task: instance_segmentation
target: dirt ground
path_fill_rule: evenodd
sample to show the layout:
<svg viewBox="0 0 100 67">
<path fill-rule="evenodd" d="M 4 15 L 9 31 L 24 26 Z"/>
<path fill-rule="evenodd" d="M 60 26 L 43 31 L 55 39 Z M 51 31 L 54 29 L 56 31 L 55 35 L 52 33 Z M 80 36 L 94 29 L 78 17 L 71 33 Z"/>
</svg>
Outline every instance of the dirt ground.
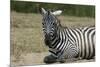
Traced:
<svg viewBox="0 0 100 67">
<path fill-rule="evenodd" d="M 44 65 L 45 63 L 44 64 L 43 60 L 45 56 L 49 55 L 49 53 L 47 52 L 44 52 L 40 53 L 30 53 L 21 55 L 21 57 L 19 61 L 14 61 L 14 57 L 11 56 L 12 59 L 13 57 L 12 61 L 11 66 L 23 66 L 24 65 L 25 66 L 30 65 L 28 66 L 33 65 L 31 66 L 36 65 Z M 94 62 L 95 60 L 96 59 L 87 60 L 83 59 L 85 60 L 81 60 L 70 62 L 66 62 L 66 64 L 69 63 L 76 63 L 89 62 Z M 54 64 L 58 64 L 60 63 L 56 63 Z"/>
</svg>

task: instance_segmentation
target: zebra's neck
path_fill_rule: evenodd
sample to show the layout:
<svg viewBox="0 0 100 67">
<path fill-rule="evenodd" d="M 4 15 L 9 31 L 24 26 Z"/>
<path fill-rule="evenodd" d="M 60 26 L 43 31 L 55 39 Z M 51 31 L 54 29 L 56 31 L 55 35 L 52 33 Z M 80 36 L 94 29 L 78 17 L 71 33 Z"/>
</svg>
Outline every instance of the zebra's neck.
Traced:
<svg viewBox="0 0 100 67">
<path fill-rule="evenodd" d="M 59 47 L 60 44 L 64 44 L 64 40 L 66 43 L 68 40 L 68 36 L 64 34 L 67 34 L 67 30 L 66 32 L 67 28 L 59 27 L 58 31 L 57 29 L 57 34 L 54 35 L 52 40 L 51 41 L 51 45 L 53 49 L 61 50 L 59 49 L 60 45 Z"/>
<path fill-rule="evenodd" d="M 53 36 L 54 37 L 54 39 L 52 39 L 52 41 L 51 41 L 51 46 L 53 46 L 51 47 L 53 49 L 49 51 L 56 56 L 59 57 L 60 55 L 62 55 L 64 49 L 63 49 L 64 45 L 67 45 L 66 43 L 68 42 L 68 36 L 64 34 L 67 34 L 67 28 L 59 27 L 58 31 L 57 31 L 58 33 L 55 36 Z M 52 51 L 53 50 L 53 51 Z"/>
</svg>

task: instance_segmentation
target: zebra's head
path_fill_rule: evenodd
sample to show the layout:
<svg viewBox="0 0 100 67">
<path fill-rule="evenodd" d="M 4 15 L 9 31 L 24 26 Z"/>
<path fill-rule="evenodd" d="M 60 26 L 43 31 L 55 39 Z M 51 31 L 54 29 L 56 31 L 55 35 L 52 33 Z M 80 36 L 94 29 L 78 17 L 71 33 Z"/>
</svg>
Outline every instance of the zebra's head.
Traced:
<svg viewBox="0 0 100 67">
<path fill-rule="evenodd" d="M 57 30 L 60 25 L 60 21 L 58 20 L 57 15 L 59 15 L 63 12 L 60 10 L 52 12 L 49 10 L 47 11 L 43 8 L 41 8 L 43 18 L 42 21 L 43 29 L 45 36 L 49 38 L 51 36 L 52 36 L 57 33 Z"/>
</svg>

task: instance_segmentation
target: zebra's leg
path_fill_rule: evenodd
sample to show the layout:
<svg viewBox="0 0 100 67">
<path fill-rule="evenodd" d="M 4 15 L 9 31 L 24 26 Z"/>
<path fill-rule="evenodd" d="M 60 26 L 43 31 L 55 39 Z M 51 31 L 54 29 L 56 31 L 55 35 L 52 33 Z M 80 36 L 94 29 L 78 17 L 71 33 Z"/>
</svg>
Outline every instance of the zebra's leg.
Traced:
<svg viewBox="0 0 100 67">
<path fill-rule="evenodd" d="M 57 62 L 64 63 L 66 62 L 66 58 L 62 57 L 64 58 L 59 58 L 58 57 Z"/>
<path fill-rule="evenodd" d="M 79 58 L 68 58 L 70 59 L 66 59 L 66 62 L 70 63 L 73 62 L 77 62 L 77 61 L 81 59 Z"/>
<path fill-rule="evenodd" d="M 95 59 L 95 56 L 89 58 L 85 58 L 88 60 Z"/>
<path fill-rule="evenodd" d="M 69 62 L 73 62 L 81 59 L 78 58 L 73 58 L 67 59 L 65 58 L 64 60 L 64 58 L 58 61 L 61 63 Z"/>
<path fill-rule="evenodd" d="M 66 59 L 62 59 L 58 62 L 63 63 L 67 62 L 66 61 Z"/>
<path fill-rule="evenodd" d="M 57 58 L 56 57 L 52 55 L 49 55 L 44 58 L 44 63 L 49 64 L 57 62 Z"/>
</svg>

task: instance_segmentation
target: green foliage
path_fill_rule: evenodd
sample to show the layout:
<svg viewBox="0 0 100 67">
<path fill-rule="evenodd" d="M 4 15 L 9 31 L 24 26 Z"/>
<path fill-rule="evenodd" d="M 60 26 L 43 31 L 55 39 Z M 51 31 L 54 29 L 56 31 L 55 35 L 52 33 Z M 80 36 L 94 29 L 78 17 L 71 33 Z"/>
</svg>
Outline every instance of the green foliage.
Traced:
<svg viewBox="0 0 100 67">
<path fill-rule="evenodd" d="M 63 15 L 79 16 L 95 17 L 95 6 L 83 5 L 79 5 L 65 4 L 55 4 L 51 3 L 53 4 L 49 3 L 41 3 L 31 2 L 27 2 L 19 1 L 21 2 L 17 1 L 11 1 L 11 10 L 18 11 L 16 12 L 30 13 L 39 13 L 40 12 L 40 8 L 42 7 L 46 9 L 52 9 L 54 11 L 55 10 L 59 10 L 57 9 L 63 10 Z"/>
</svg>

